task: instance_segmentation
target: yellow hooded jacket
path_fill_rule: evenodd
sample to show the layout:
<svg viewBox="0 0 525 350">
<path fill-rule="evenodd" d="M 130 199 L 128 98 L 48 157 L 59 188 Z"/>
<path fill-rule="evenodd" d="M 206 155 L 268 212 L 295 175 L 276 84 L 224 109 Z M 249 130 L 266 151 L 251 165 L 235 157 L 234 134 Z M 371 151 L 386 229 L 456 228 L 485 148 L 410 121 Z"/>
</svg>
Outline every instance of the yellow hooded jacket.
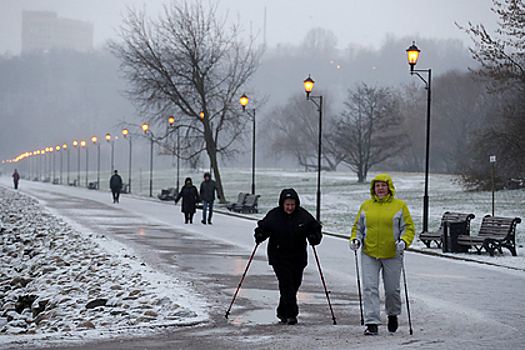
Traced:
<svg viewBox="0 0 525 350">
<path fill-rule="evenodd" d="M 404 201 L 394 198 L 395 190 L 393 182 L 390 176 L 386 174 L 382 174 L 377 176 L 372 180 L 370 190 L 372 198 L 364 202 L 361 206 L 355 222 L 353 226 L 350 240 L 357 239 L 363 243 L 363 253 L 375 258 L 382 259 L 389 259 L 396 257 L 396 250 L 395 243 L 401 239 L 405 242 L 407 247 L 412 243 L 415 233 L 415 229 L 414 224 L 407 206 Z M 387 183 L 390 191 L 390 194 L 382 198 L 376 196 L 374 190 L 374 185 L 376 181 L 383 181 Z"/>
</svg>

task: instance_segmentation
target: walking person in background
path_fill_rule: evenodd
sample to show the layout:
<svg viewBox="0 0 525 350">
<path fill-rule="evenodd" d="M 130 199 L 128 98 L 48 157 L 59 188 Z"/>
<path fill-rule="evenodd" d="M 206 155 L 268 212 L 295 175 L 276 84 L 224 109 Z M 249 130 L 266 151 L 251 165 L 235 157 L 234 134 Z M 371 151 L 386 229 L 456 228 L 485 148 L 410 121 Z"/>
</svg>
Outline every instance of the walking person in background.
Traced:
<svg viewBox="0 0 525 350">
<path fill-rule="evenodd" d="M 203 207 L 202 212 L 202 219 L 201 223 L 206 225 L 206 222 L 211 225 L 212 223 L 213 208 L 213 204 L 215 199 L 215 192 L 217 192 L 217 198 L 220 199 L 219 189 L 214 180 L 211 180 L 211 175 L 208 171 L 204 175 L 204 181 L 201 183 L 199 192 Z"/>
<path fill-rule="evenodd" d="M 415 233 L 414 224 L 407 206 L 404 201 L 394 198 L 395 192 L 394 184 L 390 176 L 386 174 L 376 176 L 372 181 L 370 187 L 371 199 L 362 203 L 352 229 L 350 240 L 350 250 L 357 251 L 362 245 L 361 265 L 363 280 L 364 307 L 365 335 L 378 335 L 378 327 L 381 323 L 380 312 L 379 276 L 382 272 L 385 295 L 385 310 L 388 317 L 388 330 L 392 333 L 398 329 L 398 316 L 401 312 L 400 281 L 400 276 L 403 264 L 403 251 L 412 243 Z"/>
<path fill-rule="evenodd" d="M 12 176 L 13 178 L 14 185 L 14 189 L 18 189 L 19 179 L 20 181 L 20 176 L 17 170 L 18 169 L 14 169 L 14 172 Z"/>
<path fill-rule="evenodd" d="M 119 198 L 122 187 L 123 182 L 121 176 L 119 175 L 117 170 L 115 170 L 113 175 L 111 176 L 110 181 L 110 188 L 112 192 L 113 199 L 113 203 L 119 203 Z"/>
<path fill-rule="evenodd" d="M 193 224 L 193 217 L 196 211 L 196 204 L 200 201 L 199 194 L 196 187 L 192 183 L 192 179 L 189 177 L 185 179 L 185 184 L 175 199 L 175 205 L 182 197 L 181 210 L 184 214 L 185 220 L 185 224 Z"/>
<path fill-rule="evenodd" d="M 279 198 L 279 206 L 269 211 L 263 219 L 258 222 L 254 236 L 257 245 L 269 238 L 267 251 L 269 263 L 273 268 L 279 283 L 280 299 L 277 309 L 277 316 L 282 323 L 293 325 L 297 323 L 298 310 L 297 299 L 297 292 L 302 282 L 303 272 L 307 264 L 307 239 L 311 245 L 318 245 L 322 240 L 321 225 L 307 210 L 300 206 L 299 196 L 294 189 L 283 189 Z"/>
</svg>

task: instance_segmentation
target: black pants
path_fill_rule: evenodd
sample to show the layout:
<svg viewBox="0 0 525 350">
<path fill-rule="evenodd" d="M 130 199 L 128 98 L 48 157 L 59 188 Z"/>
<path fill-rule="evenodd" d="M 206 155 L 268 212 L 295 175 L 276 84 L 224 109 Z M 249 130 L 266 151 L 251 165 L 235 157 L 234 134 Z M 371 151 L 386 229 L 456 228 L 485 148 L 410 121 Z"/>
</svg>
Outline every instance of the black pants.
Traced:
<svg viewBox="0 0 525 350">
<path fill-rule="evenodd" d="M 299 311 L 297 303 L 297 298 L 296 296 L 299 288 L 302 282 L 303 272 L 304 268 L 299 268 L 286 264 L 272 265 L 272 266 L 279 282 L 280 298 L 279 304 L 277 308 L 277 317 L 284 321 L 289 318 L 298 316 Z"/>
<path fill-rule="evenodd" d="M 119 202 L 120 191 L 118 190 L 112 189 L 113 200 L 115 204 L 115 202 Z"/>
<path fill-rule="evenodd" d="M 17 189 L 18 189 L 18 181 L 14 181 L 14 188 Z"/>
<path fill-rule="evenodd" d="M 185 219 L 185 223 L 193 223 L 193 219 L 194 213 L 184 213 Z"/>
</svg>

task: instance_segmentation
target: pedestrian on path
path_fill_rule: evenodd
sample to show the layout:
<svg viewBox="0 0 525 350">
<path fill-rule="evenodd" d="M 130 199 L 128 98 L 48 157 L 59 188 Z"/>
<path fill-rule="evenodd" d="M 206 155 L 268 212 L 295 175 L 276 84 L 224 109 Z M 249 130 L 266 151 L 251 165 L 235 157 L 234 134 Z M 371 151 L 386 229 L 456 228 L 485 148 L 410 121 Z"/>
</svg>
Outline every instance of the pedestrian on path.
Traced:
<svg viewBox="0 0 525 350">
<path fill-rule="evenodd" d="M 110 181 L 110 188 L 112 192 L 113 202 L 114 203 L 119 203 L 120 192 L 121 192 L 123 182 L 121 177 L 118 173 L 118 170 L 114 170 L 114 174 L 111 176 Z"/>
<path fill-rule="evenodd" d="M 362 245 L 361 266 L 363 278 L 364 312 L 364 321 L 366 326 L 365 335 L 378 335 L 378 327 L 381 323 L 380 312 L 379 277 L 382 273 L 385 294 L 385 310 L 388 317 L 388 330 L 392 333 L 398 329 L 398 317 L 401 313 L 400 276 L 403 265 L 403 251 L 413 242 L 415 231 L 414 224 L 407 206 L 404 201 L 394 198 L 395 190 L 393 181 L 388 174 L 377 175 L 372 181 L 370 187 L 371 199 L 362 203 L 352 229 L 350 240 L 350 250 L 357 251 Z"/>
<path fill-rule="evenodd" d="M 196 211 L 196 204 L 200 201 L 199 194 L 197 188 L 193 185 L 191 177 L 185 178 L 185 184 L 175 199 L 175 205 L 182 197 L 181 210 L 184 214 L 185 220 L 185 224 L 193 224 L 193 217 Z"/>
<path fill-rule="evenodd" d="M 215 181 L 211 179 L 211 175 L 208 171 L 204 175 L 204 180 L 200 186 L 200 198 L 202 202 L 203 209 L 202 210 L 202 224 L 212 224 L 213 206 L 215 198 L 215 191 L 217 194 L 217 198 L 219 199 L 221 198 L 218 187 Z"/>
<path fill-rule="evenodd" d="M 299 311 L 297 303 L 297 293 L 302 281 L 304 269 L 307 265 L 307 239 L 311 245 L 318 245 L 322 240 L 321 225 L 307 210 L 300 206 L 299 196 L 294 189 L 283 189 L 279 198 L 279 206 L 269 211 L 263 219 L 259 221 L 255 230 L 255 240 L 258 245 L 269 237 L 267 252 L 269 263 L 273 268 L 279 283 L 280 298 L 277 310 L 277 317 L 280 321 L 291 325 L 296 324 Z"/>
<path fill-rule="evenodd" d="M 20 181 L 20 176 L 17 170 L 18 169 L 14 169 L 14 172 L 12 176 L 13 178 L 14 185 L 14 189 L 18 189 L 19 179 Z"/>
</svg>

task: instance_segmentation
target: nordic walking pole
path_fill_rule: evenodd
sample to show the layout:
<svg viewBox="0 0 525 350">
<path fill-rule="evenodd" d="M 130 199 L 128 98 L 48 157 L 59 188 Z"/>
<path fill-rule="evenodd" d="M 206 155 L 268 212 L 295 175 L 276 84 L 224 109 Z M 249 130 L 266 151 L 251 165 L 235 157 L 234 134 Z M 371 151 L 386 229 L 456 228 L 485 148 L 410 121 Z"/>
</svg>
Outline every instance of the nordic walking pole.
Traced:
<svg viewBox="0 0 525 350">
<path fill-rule="evenodd" d="M 404 283 L 404 285 L 406 300 L 407 313 L 409 325 L 409 331 L 410 335 L 413 335 L 413 331 L 412 327 L 410 310 L 409 299 L 408 290 L 407 286 L 405 270 L 404 263 L 404 254 L 402 257 L 402 271 Z"/>
<path fill-rule="evenodd" d="M 329 296 L 329 293 L 326 287 L 326 286 L 323 274 L 321 268 L 317 253 L 314 245 L 311 245 L 312 248 L 314 253 L 317 264 L 319 271 L 321 280 L 323 284 L 325 292 L 329 306 L 331 313 L 334 326 L 336 323 L 336 318 L 333 311 Z"/>
<path fill-rule="evenodd" d="M 255 253 L 259 245 L 259 243 L 256 243 L 255 247 L 248 262 L 244 272 L 242 276 L 238 286 L 234 295 L 230 305 L 227 311 L 226 312 L 225 317 L 228 318 L 228 316 L 232 307 L 236 297 L 239 291 L 247 272 L 252 260 L 253 260 Z"/>
<path fill-rule="evenodd" d="M 358 258 L 357 251 L 354 251 L 355 255 L 356 274 L 357 276 L 357 283 L 359 298 L 360 307 L 361 325 L 364 325 L 364 316 L 363 311 L 362 298 L 360 282 L 360 276 L 359 271 Z"/>
</svg>

